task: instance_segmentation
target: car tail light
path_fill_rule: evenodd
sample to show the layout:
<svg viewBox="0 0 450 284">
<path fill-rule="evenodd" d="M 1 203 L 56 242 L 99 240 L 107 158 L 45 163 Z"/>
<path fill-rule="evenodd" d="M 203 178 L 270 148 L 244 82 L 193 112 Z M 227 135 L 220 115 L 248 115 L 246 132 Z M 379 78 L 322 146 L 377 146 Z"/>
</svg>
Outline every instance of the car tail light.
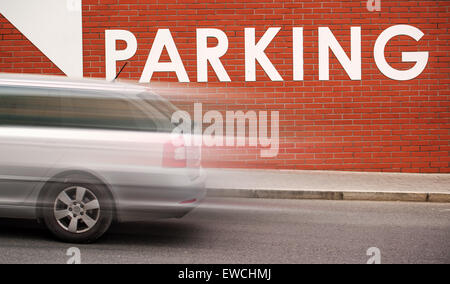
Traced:
<svg viewBox="0 0 450 284">
<path fill-rule="evenodd" d="M 176 146 L 172 141 L 167 142 L 164 146 L 163 159 L 163 167 L 179 168 L 183 168 L 187 167 L 187 162 L 186 147 L 185 147 L 182 139 L 179 140 Z"/>
</svg>

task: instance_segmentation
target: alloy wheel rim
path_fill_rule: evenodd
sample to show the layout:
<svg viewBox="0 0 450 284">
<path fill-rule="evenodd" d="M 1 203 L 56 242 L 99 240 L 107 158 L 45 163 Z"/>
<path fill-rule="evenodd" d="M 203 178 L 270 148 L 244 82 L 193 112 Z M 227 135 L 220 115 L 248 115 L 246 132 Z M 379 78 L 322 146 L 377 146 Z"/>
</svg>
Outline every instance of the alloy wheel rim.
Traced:
<svg viewBox="0 0 450 284">
<path fill-rule="evenodd" d="M 59 226 L 68 232 L 77 234 L 84 233 L 92 229 L 98 222 L 100 215 L 100 205 L 97 197 L 87 188 L 79 186 L 73 186 L 62 190 L 55 200 L 54 209 L 54 216 Z"/>
</svg>

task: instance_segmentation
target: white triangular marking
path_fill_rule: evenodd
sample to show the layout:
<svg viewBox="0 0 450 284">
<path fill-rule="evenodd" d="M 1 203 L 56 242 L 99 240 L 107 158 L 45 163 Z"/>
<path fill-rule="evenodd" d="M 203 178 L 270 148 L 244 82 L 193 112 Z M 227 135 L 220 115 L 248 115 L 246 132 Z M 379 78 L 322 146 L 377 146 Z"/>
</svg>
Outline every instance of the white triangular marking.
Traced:
<svg viewBox="0 0 450 284">
<path fill-rule="evenodd" d="M 82 31 L 82 23 L 81 0 L 0 0 L 0 13 L 7 19 L 64 73 L 69 77 L 78 78 L 83 77 Z"/>
</svg>

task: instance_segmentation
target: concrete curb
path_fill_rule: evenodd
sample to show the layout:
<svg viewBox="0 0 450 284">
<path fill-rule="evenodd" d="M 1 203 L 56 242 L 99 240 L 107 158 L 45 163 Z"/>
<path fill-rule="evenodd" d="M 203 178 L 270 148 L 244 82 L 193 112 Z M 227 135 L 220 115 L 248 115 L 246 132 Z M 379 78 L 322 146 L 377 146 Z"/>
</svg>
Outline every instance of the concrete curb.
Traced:
<svg viewBox="0 0 450 284">
<path fill-rule="evenodd" d="M 208 188 L 207 196 L 212 197 L 255 198 L 280 199 L 307 199 L 330 200 L 347 200 L 370 201 L 392 201 L 415 202 L 429 202 L 450 203 L 450 193 L 424 192 L 403 192 L 385 191 L 381 192 L 371 191 L 337 191 L 313 190 L 269 189 L 240 189 Z"/>
</svg>

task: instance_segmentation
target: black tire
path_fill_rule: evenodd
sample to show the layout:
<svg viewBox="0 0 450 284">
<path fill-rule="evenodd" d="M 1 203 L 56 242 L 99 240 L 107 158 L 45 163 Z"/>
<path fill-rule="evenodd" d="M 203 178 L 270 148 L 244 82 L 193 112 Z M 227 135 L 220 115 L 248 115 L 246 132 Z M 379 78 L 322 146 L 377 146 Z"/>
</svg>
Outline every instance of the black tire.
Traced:
<svg viewBox="0 0 450 284">
<path fill-rule="evenodd" d="M 109 228 L 113 220 L 113 201 L 106 187 L 93 180 L 80 179 L 79 177 L 67 177 L 64 183 L 54 183 L 46 191 L 43 196 L 42 218 L 46 226 L 55 237 L 62 241 L 72 243 L 92 243 L 102 236 Z M 55 211 L 57 206 L 61 206 L 60 194 L 72 188 L 82 188 L 87 189 L 89 194 L 97 199 L 100 208 L 95 212 L 96 220 L 96 224 L 89 228 L 83 220 L 77 221 L 78 226 L 85 226 L 86 231 L 74 232 L 70 232 L 68 228 L 64 228 L 63 222 L 70 223 L 64 219 L 57 220 Z M 66 216 L 67 220 L 74 218 L 75 209 L 70 208 L 72 216 Z M 91 214 L 91 211 L 85 211 L 83 215 Z M 82 218 L 79 214 L 77 218 Z"/>
</svg>

